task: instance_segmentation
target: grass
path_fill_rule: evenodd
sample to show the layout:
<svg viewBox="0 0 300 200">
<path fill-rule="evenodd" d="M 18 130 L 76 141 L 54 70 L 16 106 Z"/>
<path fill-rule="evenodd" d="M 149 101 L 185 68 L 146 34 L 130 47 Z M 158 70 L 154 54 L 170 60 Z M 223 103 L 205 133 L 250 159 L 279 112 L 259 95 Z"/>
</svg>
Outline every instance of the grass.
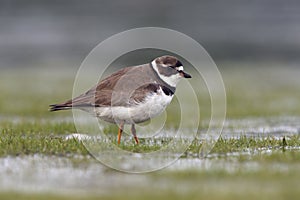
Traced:
<svg viewBox="0 0 300 200">
<path fill-rule="evenodd" d="M 22 155 L 37 154 L 37 153 L 49 155 L 66 155 L 71 153 L 86 154 L 88 153 L 83 146 L 74 140 L 66 140 L 62 137 L 58 137 L 61 135 L 72 132 L 76 132 L 73 124 L 69 123 L 36 123 L 38 122 L 30 123 L 19 123 L 17 124 L 7 122 L 1 123 L 0 144 L 0 156 L 15 155 L 15 156 Z"/>
<path fill-rule="evenodd" d="M 3 122 L 0 125 L 0 156 L 17 155 L 41 154 L 52 155 L 63 155 L 74 154 L 87 155 L 88 153 L 84 146 L 77 139 L 64 139 L 69 134 L 76 133 L 76 128 L 72 122 L 23 122 L 19 123 Z M 220 155 L 234 152 L 253 151 L 266 148 L 267 149 L 276 150 L 280 149 L 284 150 L 285 146 L 292 147 L 300 147 L 300 138 L 298 135 L 288 136 L 286 141 L 271 136 L 263 138 L 261 137 L 250 137 L 242 136 L 238 138 L 219 138 L 211 152 L 212 153 L 216 153 Z M 151 144 L 142 138 L 138 146 L 132 139 L 121 143 L 120 147 L 126 150 L 134 152 L 146 152 L 158 150 L 163 143 L 167 144 L 169 139 L 164 140 L 151 138 Z M 183 156 L 190 155 L 197 155 L 201 147 L 201 141 L 196 138 Z M 107 134 L 111 141 L 116 144 L 116 134 L 110 135 Z M 110 130 L 105 130 L 108 132 L 115 129 L 115 127 Z"/>
</svg>

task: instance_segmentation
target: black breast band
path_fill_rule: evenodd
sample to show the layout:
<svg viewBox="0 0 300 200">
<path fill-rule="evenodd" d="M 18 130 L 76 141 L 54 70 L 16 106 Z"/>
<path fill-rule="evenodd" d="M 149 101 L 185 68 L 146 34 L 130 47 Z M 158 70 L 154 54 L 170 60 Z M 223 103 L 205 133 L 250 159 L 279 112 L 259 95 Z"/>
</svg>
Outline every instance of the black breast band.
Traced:
<svg viewBox="0 0 300 200">
<path fill-rule="evenodd" d="M 162 89 L 165 94 L 165 95 L 172 96 L 174 93 L 172 90 L 165 86 L 161 85 L 160 85 Z"/>
</svg>

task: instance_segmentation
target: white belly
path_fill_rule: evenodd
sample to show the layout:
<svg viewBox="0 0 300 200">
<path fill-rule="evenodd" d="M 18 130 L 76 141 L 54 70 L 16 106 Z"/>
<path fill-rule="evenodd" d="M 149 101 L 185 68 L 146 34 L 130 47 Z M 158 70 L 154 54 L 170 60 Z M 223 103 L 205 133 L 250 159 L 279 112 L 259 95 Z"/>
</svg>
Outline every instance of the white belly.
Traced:
<svg viewBox="0 0 300 200">
<path fill-rule="evenodd" d="M 164 94 L 164 92 L 160 89 L 157 93 L 153 93 L 146 98 L 143 102 L 137 104 L 130 107 L 123 107 L 119 106 L 115 107 L 99 107 L 95 108 L 96 116 L 105 121 L 107 121 L 113 123 L 118 123 L 122 121 L 123 121 L 128 124 L 139 123 L 146 121 L 162 113 L 171 101 L 173 97 L 174 96 L 169 96 Z"/>
</svg>

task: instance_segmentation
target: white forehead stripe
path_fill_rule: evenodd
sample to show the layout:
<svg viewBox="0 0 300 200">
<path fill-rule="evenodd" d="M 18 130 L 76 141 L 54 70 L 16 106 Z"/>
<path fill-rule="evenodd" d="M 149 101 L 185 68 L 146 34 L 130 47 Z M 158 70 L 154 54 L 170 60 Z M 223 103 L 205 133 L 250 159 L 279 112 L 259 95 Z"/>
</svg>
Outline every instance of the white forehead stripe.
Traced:
<svg viewBox="0 0 300 200">
<path fill-rule="evenodd" d="M 179 71 L 184 71 L 184 70 L 183 66 L 181 66 L 176 69 Z"/>
</svg>

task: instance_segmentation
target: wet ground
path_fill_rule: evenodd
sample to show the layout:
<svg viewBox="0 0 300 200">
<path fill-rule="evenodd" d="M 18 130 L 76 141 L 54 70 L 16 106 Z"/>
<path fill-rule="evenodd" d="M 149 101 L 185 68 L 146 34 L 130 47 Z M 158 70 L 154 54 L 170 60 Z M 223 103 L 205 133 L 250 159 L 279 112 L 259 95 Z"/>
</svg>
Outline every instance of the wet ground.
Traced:
<svg viewBox="0 0 300 200">
<path fill-rule="evenodd" d="M 121 187 L 123 190 L 134 184 L 136 188 L 147 188 L 150 184 L 152 189 L 158 187 L 159 184 L 164 184 L 165 179 L 153 179 L 156 173 L 160 174 L 171 173 L 190 172 L 208 173 L 221 172 L 226 174 L 247 173 L 259 172 L 267 169 L 275 173 L 282 173 L 300 169 L 300 163 L 269 162 L 263 162 L 253 157 L 277 153 L 282 153 L 282 147 L 267 147 L 246 150 L 239 152 L 232 152 L 224 154 L 212 153 L 205 158 L 200 158 L 196 155 L 192 155 L 178 160 L 173 164 L 157 172 L 153 172 L 145 174 L 130 174 L 116 171 L 105 166 L 90 156 L 49 156 L 38 154 L 34 155 L 14 156 L 9 156 L 0 158 L 0 187 L 2 191 L 47 192 L 81 194 L 89 193 L 98 194 L 105 194 L 115 190 Z M 284 136 L 288 142 L 290 137 L 294 135 L 299 135 L 300 129 L 300 117 L 275 117 L 273 118 L 253 118 L 234 120 L 227 120 L 225 124 L 222 137 L 227 138 L 237 138 L 241 136 L 260 138 L 271 137 L 276 140 L 281 140 Z M 285 146 L 285 151 L 292 151 L 298 154 L 300 153 L 300 146 L 287 146 Z M 70 139 L 71 135 L 61 135 L 66 139 Z M 192 187 L 194 183 L 187 183 L 185 187 Z M 242 155 L 244 160 L 240 161 Z M 78 134 L 76 138 L 78 141 Z"/>
</svg>

